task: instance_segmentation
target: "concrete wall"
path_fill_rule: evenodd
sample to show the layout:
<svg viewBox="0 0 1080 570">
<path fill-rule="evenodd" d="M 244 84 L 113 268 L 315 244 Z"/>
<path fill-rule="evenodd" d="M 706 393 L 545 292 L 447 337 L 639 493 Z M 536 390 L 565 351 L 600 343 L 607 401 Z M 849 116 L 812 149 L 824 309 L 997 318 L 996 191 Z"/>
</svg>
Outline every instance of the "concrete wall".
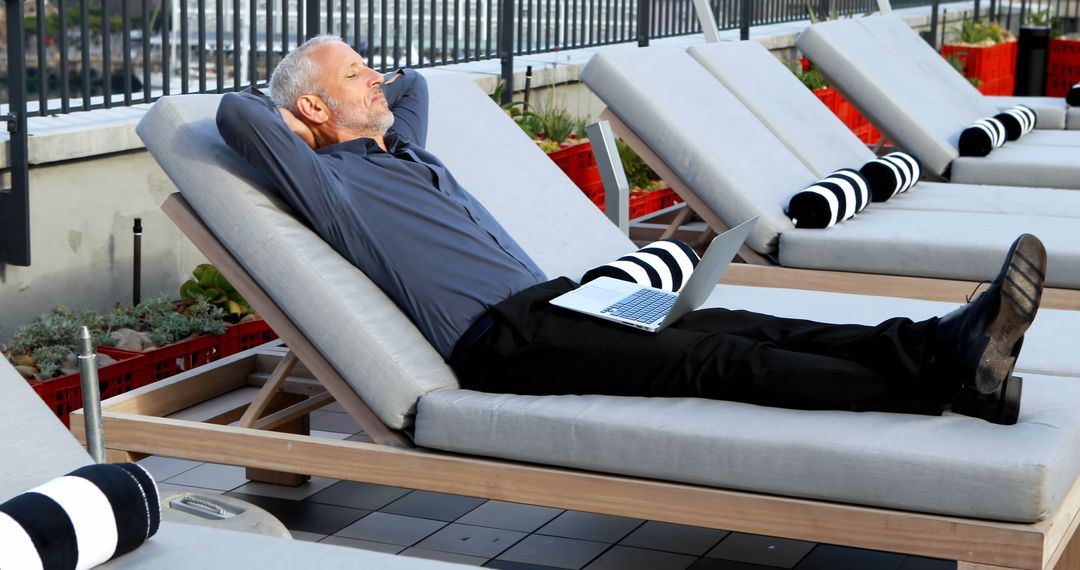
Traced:
<svg viewBox="0 0 1080 570">
<path fill-rule="evenodd" d="M 203 258 L 159 209 L 159 205 L 175 188 L 145 150 L 138 150 L 32 167 L 30 174 L 31 196 L 31 267 L 2 266 L 0 270 L 0 321 L 5 323 L 0 338 L 10 338 L 17 326 L 30 322 L 56 305 L 105 310 L 122 300 L 130 301 L 132 297 L 133 243 L 132 229 L 134 218 L 142 217 L 142 295 L 143 299 L 163 293 L 178 298 L 178 286 Z"/>
</svg>

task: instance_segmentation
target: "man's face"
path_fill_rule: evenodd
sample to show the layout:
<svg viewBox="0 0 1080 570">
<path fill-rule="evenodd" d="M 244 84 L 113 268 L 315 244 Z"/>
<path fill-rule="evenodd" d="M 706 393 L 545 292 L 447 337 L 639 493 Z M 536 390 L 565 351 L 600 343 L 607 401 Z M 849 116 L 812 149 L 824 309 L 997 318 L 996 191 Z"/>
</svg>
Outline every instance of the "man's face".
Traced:
<svg viewBox="0 0 1080 570">
<path fill-rule="evenodd" d="M 362 57 L 344 42 L 331 42 L 319 46 L 310 56 L 320 70 L 320 85 L 324 94 L 323 98 L 331 115 L 332 122 L 341 128 L 368 133 L 384 134 L 395 120 L 381 89 L 383 78 L 381 74 L 365 65 Z"/>
</svg>

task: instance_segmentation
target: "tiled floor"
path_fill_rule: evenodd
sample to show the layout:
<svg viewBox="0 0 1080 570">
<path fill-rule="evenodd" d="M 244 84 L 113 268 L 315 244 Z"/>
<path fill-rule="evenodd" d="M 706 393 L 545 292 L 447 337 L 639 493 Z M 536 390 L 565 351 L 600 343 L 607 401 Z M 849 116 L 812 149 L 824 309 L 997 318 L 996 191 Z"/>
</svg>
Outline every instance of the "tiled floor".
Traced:
<svg viewBox="0 0 1080 570">
<path fill-rule="evenodd" d="M 600 570 L 767 570 L 781 568 L 801 570 L 943 570 L 957 567 L 953 562 L 657 522 L 496 501 L 315 477 L 298 488 L 284 487 L 246 481 L 243 468 L 153 456 L 143 461 L 165 490 L 185 489 L 228 494 L 258 505 L 280 518 L 296 539 L 509 570 L 579 569 Z M 366 440 L 358 426 L 335 404 L 312 414 L 313 435 L 343 439 Z"/>
</svg>

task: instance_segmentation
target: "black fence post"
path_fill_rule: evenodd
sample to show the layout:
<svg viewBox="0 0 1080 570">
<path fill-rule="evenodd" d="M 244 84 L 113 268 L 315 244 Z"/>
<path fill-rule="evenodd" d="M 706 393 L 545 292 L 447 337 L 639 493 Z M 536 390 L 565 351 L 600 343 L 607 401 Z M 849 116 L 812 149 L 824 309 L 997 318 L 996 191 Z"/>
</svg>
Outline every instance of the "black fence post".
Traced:
<svg viewBox="0 0 1080 570">
<path fill-rule="evenodd" d="M 305 22 L 305 39 L 309 39 L 320 34 L 320 4 L 319 0 L 305 0 L 306 15 Z"/>
<path fill-rule="evenodd" d="M 637 38 L 639 47 L 648 47 L 649 41 L 651 22 L 651 4 L 650 0 L 638 0 L 637 27 Z"/>
<path fill-rule="evenodd" d="M 940 0 L 934 0 L 932 3 L 932 8 L 930 30 L 930 45 L 936 50 L 938 47 L 938 16 L 940 4 Z"/>
<path fill-rule="evenodd" d="M 749 40 L 752 11 L 752 6 L 753 0 L 741 0 L 740 5 L 740 39 L 744 41 Z"/>
<path fill-rule="evenodd" d="M 30 266 L 30 233 L 28 165 L 28 142 L 26 112 L 25 34 L 22 0 L 6 0 L 5 4 L 7 25 L 9 114 L 5 117 L 9 134 L 10 164 L 10 187 L 0 188 L 0 264 Z M 39 89 L 43 89 L 45 73 L 39 71 Z"/>
<path fill-rule="evenodd" d="M 514 46 L 514 12 L 515 8 L 514 0 L 500 0 L 499 16 L 498 53 L 501 60 L 501 76 L 503 83 L 503 89 L 500 104 L 506 104 L 511 102 L 514 90 L 513 50 Z"/>
</svg>

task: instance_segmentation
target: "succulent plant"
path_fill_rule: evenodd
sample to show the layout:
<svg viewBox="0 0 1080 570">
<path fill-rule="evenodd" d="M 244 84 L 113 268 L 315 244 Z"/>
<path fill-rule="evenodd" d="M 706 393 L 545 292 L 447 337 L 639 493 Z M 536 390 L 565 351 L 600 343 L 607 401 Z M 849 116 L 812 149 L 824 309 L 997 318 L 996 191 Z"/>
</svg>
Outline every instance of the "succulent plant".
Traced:
<svg viewBox="0 0 1080 570">
<path fill-rule="evenodd" d="M 193 272 L 193 278 L 182 284 L 180 289 L 181 301 L 180 311 L 186 313 L 201 299 L 221 309 L 226 318 L 231 322 L 237 322 L 246 315 L 253 312 L 251 307 L 219 271 L 211 264 L 200 264 Z"/>
</svg>

